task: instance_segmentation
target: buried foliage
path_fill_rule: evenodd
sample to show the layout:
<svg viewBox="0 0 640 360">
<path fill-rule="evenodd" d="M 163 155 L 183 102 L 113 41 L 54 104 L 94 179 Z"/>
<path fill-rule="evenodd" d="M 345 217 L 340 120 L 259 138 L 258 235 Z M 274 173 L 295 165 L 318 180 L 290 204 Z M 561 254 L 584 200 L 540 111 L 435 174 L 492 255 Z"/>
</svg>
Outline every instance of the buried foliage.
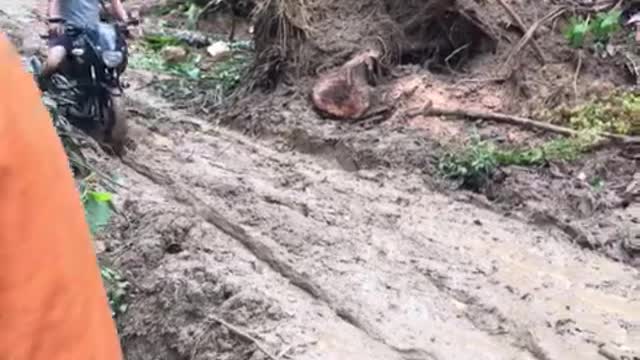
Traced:
<svg viewBox="0 0 640 360">
<path fill-rule="evenodd" d="M 218 61 L 211 61 L 206 53 L 198 49 L 190 48 L 181 40 L 169 35 L 152 35 L 144 38 L 137 52 L 132 54 L 131 67 L 171 75 L 165 79 L 153 81 L 152 85 L 162 96 L 182 103 L 182 106 L 193 106 L 198 109 L 213 108 L 219 106 L 236 89 L 247 70 L 253 55 L 253 45 L 246 41 L 237 41 L 228 43 L 229 55 Z M 163 51 L 174 48 L 191 49 L 180 61 L 168 61 L 163 55 Z"/>
<path fill-rule="evenodd" d="M 550 161 L 571 161 L 577 159 L 579 155 L 595 142 L 597 137 L 594 132 L 583 132 L 578 137 L 568 138 L 559 138 L 551 140 L 535 147 L 506 149 L 498 147 L 495 143 L 474 138 L 469 145 L 460 150 L 448 152 L 438 159 L 438 168 L 441 174 L 447 178 L 455 181 L 463 188 L 478 192 L 489 183 L 495 173 L 500 167 L 511 166 L 538 166 L 543 165 Z"/>
</svg>

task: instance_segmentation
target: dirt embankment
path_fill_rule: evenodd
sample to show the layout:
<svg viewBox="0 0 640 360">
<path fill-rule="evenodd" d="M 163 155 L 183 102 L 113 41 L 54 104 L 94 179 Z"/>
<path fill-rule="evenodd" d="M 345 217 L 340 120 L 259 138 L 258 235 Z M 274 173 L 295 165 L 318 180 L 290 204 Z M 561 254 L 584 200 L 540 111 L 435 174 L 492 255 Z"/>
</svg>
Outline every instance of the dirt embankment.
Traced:
<svg viewBox="0 0 640 360">
<path fill-rule="evenodd" d="M 213 125 L 211 121 L 174 110 L 175 104 L 155 96 L 141 81 L 143 74 L 131 70 L 130 110 L 133 145 L 124 159 L 100 158 L 97 166 L 118 175 L 124 186 L 115 196 L 120 215 L 102 242 L 100 258 L 122 272 L 133 285 L 128 312 L 118 319 L 127 359 L 269 359 L 390 359 L 413 360 L 436 359 L 620 359 L 640 355 L 640 276 L 635 268 L 574 243 L 566 230 L 544 217 L 532 222 L 517 210 L 506 216 L 471 193 L 435 192 L 429 156 L 439 148 L 434 134 L 449 134 L 459 130 L 440 120 L 422 119 L 411 126 L 392 121 L 381 127 L 360 127 L 323 121 L 310 109 L 301 89 L 280 89 L 271 95 L 253 96 L 253 105 L 239 108 L 237 121 L 226 124 L 271 137 L 256 139 Z M 549 176 L 553 170 L 512 169 L 503 187 L 526 200 L 537 199 L 564 214 L 564 202 L 555 201 L 558 192 L 576 189 L 575 175 Z M 419 94 L 439 94 L 456 86 L 424 81 L 439 78 L 422 71 L 417 78 Z M 626 209 L 609 210 L 605 215 L 638 220 L 632 204 Z M 456 99 L 475 100 L 463 91 Z M 599 168 L 617 171 L 610 163 Z M 584 220 L 595 224 L 596 215 Z"/>
</svg>

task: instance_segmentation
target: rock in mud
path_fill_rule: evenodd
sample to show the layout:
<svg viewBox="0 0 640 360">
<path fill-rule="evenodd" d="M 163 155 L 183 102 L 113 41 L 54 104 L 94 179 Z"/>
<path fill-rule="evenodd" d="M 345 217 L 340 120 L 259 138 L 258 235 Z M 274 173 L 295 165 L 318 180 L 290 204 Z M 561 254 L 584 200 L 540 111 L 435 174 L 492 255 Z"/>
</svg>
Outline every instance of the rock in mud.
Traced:
<svg viewBox="0 0 640 360">
<path fill-rule="evenodd" d="M 211 60 L 214 62 L 218 62 L 226 60 L 231 54 L 231 50 L 229 46 L 226 42 L 222 41 L 218 41 L 207 47 L 207 52 L 210 56 Z"/>
<path fill-rule="evenodd" d="M 632 254 L 639 255 L 640 255 L 640 234 L 631 234 L 623 243 L 625 250 Z"/>
<path fill-rule="evenodd" d="M 183 47 L 177 46 L 166 46 L 161 50 L 161 55 L 165 61 L 169 64 L 175 64 L 183 62 L 187 60 L 188 52 Z"/>
</svg>

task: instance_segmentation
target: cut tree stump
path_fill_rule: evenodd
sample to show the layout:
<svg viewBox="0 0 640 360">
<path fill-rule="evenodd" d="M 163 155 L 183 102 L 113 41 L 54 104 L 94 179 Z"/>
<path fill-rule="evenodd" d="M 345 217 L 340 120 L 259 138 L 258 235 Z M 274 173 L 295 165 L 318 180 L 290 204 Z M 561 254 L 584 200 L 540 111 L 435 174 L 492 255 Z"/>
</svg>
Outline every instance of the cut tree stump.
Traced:
<svg viewBox="0 0 640 360">
<path fill-rule="evenodd" d="M 339 68 L 320 76 L 313 87 L 311 96 L 314 107 L 323 115 L 340 120 L 356 120 L 362 118 L 371 107 L 372 97 L 372 91 L 378 67 L 379 51 L 373 50 L 368 50 L 358 54 Z"/>
</svg>

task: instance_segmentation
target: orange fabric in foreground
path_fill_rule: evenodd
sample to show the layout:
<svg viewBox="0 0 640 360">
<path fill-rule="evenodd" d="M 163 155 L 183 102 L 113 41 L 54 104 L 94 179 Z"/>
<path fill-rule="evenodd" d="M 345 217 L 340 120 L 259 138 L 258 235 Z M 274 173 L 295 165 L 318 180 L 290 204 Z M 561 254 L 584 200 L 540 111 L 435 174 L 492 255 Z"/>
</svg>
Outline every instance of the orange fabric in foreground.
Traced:
<svg viewBox="0 0 640 360">
<path fill-rule="evenodd" d="M 81 203 L 61 144 L 31 76 L 23 70 L 18 56 L 7 39 L 0 33 L 0 360 L 122 360 L 120 347 L 111 315 Z"/>
</svg>

